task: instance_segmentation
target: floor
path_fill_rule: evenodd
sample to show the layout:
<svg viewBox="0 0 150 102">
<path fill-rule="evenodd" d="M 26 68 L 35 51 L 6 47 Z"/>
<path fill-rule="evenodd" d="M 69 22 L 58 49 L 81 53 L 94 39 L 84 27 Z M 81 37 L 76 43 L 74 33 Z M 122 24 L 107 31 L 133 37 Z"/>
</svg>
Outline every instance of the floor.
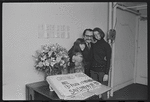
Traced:
<svg viewBox="0 0 150 102">
<path fill-rule="evenodd" d="M 111 97 L 107 100 L 147 100 L 148 98 L 148 86 L 140 84 L 132 84 L 130 85 L 129 85 L 121 89 L 114 92 L 113 97 Z"/>
</svg>

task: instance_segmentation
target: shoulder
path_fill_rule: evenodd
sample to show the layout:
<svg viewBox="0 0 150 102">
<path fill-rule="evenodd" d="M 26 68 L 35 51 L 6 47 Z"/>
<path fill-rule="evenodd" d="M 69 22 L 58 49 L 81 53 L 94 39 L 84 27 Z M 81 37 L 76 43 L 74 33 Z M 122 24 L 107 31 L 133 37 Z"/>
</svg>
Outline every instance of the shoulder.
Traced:
<svg viewBox="0 0 150 102">
<path fill-rule="evenodd" d="M 73 46 L 69 49 L 68 53 L 71 53 L 73 49 L 74 46 Z"/>
<path fill-rule="evenodd" d="M 101 41 L 106 44 L 110 44 L 104 39 Z"/>
<path fill-rule="evenodd" d="M 110 44 L 104 40 L 103 42 L 104 42 L 105 47 L 110 48 L 111 48 Z"/>
</svg>

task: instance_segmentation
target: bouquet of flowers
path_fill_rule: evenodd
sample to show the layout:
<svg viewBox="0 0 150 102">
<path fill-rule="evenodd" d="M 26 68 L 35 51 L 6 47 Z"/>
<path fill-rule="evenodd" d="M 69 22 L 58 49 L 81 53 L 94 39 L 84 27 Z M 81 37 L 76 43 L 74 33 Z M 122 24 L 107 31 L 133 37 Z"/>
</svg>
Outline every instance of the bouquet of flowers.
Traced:
<svg viewBox="0 0 150 102">
<path fill-rule="evenodd" d="M 69 58 L 67 50 L 58 44 L 57 43 L 55 44 L 43 45 L 41 46 L 41 50 L 37 50 L 36 53 L 36 55 L 32 57 L 36 58 L 35 59 L 35 66 L 34 66 L 38 71 L 42 71 L 43 72 L 47 75 L 53 75 L 62 74 L 63 69 L 64 70 L 68 70 L 67 69 L 70 63 L 69 60 Z"/>
</svg>

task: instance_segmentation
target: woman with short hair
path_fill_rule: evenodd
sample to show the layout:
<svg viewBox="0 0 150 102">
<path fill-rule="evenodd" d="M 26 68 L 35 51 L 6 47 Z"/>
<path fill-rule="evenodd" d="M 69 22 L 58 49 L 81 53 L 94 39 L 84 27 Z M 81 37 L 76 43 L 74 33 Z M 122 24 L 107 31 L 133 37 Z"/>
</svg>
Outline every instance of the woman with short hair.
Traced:
<svg viewBox="0 0 150 102">
<path fill-rule="evenodd" d="M 107 43 L 104 39 L 105 35 L 103 31 L 99 28 L 97 27 L 93 29 L 94 36 L 95 40 L 92 48 L 92 63 L 90 71 L 91 77 L 95 80 L 96 80 L 105 85 L 108 85 L 108 75 L 110 67 L 111 53 L 111 48 L 109 44 L 110 43 Z M 102 95 L 102 98 L 106 98 L 106 95 Z"/>
</svg>

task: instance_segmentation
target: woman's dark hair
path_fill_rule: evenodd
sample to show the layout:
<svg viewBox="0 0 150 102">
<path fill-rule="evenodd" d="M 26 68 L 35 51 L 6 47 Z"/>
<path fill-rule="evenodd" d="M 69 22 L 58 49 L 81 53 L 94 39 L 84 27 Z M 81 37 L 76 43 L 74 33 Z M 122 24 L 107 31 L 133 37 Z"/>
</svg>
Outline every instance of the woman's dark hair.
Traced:
<svg viewBox="0 0 150 102">
<path fill-rule="evenodd" d="M 92 32 L 94 30 L 90 29 L 85 29 L 83 33 L 83 36 L 85 36 L 86 31 L 91 31 Z"/>
<path fill-rule="evenodd" d="M 78 52 L 82 54 L 81 48 L 80 48 L 79 44 L 85 44 L 85 42 L 83 38 L 78 38 L 74 43 L 73 47 L 69 50 L 68 54 L 70 58 L 70 68 L 73 68 L 75 65 L 73 61 L 72 63 L 72 56 L 75 55 L 77 54 L 75 53 L 79 53 Z M 83 58 L 83 62 L 82 60 L 83 64 L 83 66 L 85 62 Z"/>
<path fill-rule="evenodd" d="M 85 43 L 84 39 L 80 38 L 78 38 L 74 43 L 73 47 L 74 45 L 73 50 L 73 54 L 78 52 L 82 52 L 81 51 L 79 44 L 85 44 Z"/>
<path fill-rule="evenodd" d="M 103 39 L 105 37 L 105 33 L 99 28 L 97 27 L 93 29 L 93 33 L 94 31 L 98 31 L 100 35 L 101 38 Z"/>
</svg>

